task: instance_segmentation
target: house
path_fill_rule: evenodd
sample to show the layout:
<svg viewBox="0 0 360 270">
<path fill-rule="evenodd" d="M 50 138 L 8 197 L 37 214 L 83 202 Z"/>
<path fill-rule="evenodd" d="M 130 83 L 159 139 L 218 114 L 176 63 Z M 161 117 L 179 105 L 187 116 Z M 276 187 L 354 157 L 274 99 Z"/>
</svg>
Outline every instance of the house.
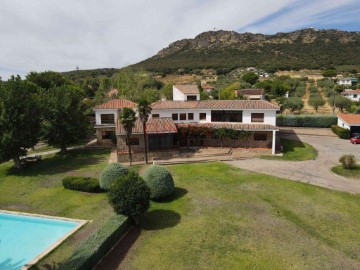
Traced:
<svg viewBox="0 0 360 270">
<path fill-rule="evenodd" d="M 94 109 L 95 113 L 95 126 L 97 141 L 100 145 L 105 143 L 109 144 L 115 141 L 115 134 L 117 121 L 119 113 L 122 109 L 126 107 L 131 108 L 136 108 L 137 104 L 131 101 L 124 99 L 114 99 L 99 105 Z"/>
<path fill-rule="evenodd" d="M 202 88 L 204 92 L 210 93 L 211 91 L 215 90 L 215 87 L 210 85 L 205 84 L 200 86 L 202 87 Z"/>
<path fill-rule="evenodd" d="M 238 98 L 238 96 L 242 96 L 249 100 L 265 100 L 265 93 L 264 89 L 242 89 L 240 90 L 234 90 L 235 92 L 235 94 Z"/>
<path fill-rule="evenodd" d="M 360 114 L 338 114 L 338 126 L 343 127 L 341 128 L 349 129 L 352 135 L 352 136 L 356 134 L 360 134 Z"/>
<path fill-rule="evenodd" d="M 276 113 L 280 107 L 264 100 L 200 100 L 199 92 L 196 85 L 173 85 L 173 101 L 159 101 L 152 104 L 152 111 L 147 124 L 148 157 L 171 157 L 178 153 L 179 147 L 218 147 L 223 146 L 232 147 L 268 149 L 271 153 L 275 154 L 276 131 L 280 130 L 276 126 Z M 128 144 L 131 144 L 133 161 L 143 161 L 145 146 L 143 136 L 143 124 L 137 119 L 129 142 L 127 141 L 125 131 L 118 119 L 118 113 L 121 108 L 126 107 L 135 108 L 136 104 L 130 101 L 120 100 L 102 104 L 95 108 L 97 136 L 103 140 L 109 131 L 116 131 L 118 162 L 128 162 Z M 219 137 L 219 129 L 227 132 L 227 136 Z"/>
<path fill-rule="evenodd" d="M 360 101 L 360 89 L 355 90 L 349 89 L 345 89 L 342 93 L 341 91 L 341 95 L 346 97 L 352 101 Z"/>
<path fill-rule="evenodd" d="M 184 101 L 189 101 L 200 100 L 200 93 L 197 85 L 195 84 L 189 84 L 185 85 L 174 85 L 173 88 L 173 100 Z"/>
<path fill-rule="evenodd" d="M 354 85 L 358 83 L 358 79 L 356 78 L 341 78 L 343 79 L 339 79 L 337 82 L 338 85 L 344 85 L 349 86 Z"/>
</svg>

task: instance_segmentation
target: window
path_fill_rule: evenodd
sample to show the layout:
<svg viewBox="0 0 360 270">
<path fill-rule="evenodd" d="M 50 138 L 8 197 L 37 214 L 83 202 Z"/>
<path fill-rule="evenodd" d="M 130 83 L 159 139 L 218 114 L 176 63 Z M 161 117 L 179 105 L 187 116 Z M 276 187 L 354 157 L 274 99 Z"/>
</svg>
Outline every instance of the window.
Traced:
<svg viewBox="0 0 360 270">
<path fill-rule="evenodd" d="M 187 101 L 196 101 L 197 100 L 197 96 L 195 95 L 188 95 L 187 97 Z"/>
<path fill-rule="evenodd" d="M 206 113 L 200 113 L 199 115 L 199 119 L 202 120 L 206 120 Z"/>
<path fill-rule="evenodd" d="M 115 118 L 114 114 L 101 114 L 101 124 L 114 124 L 115 122 Z"/>
<path fill-rule="evenodd" d="M 194 120 L 194 114 L 192 113 L 188 113 L 188 120 Z"/>
<path fill-rule="evenodd" d="M 178 115 L 179 114 L 176 113 L 172 114 L 172 119 L 175 121 L 179 120 L 178 119 Z"/>
<path fill-rule="evenodd" d="M 252 113 L 251 116 L 251 122 L 264 122 L 264 113 Z"/>
<path fill-rule="evenodd" d="M 211 111 L 211 122 L 242 122 L 242 111 L 231 111 L 224 110 L 220 111 Z"/>
<path fill-rule="evenodd" d="M 152 114 L 152 118 L 159 118 L 159 114 Z"/>
<path fill-rule="evenodd" d="M 139 138 L 137 137 L 130 137 L 130 145 L 134 145 L 139 145 Z M 126 142 L 126 145 L 129 145 L 128 143 L 128 139 Z"/>
<path fill-rule="evenodd" d="M 357 98 L 357 94 L 355 94 L 354 93 L 353 98 Z"/>
<path fill-rule="evenodd" d="M 267 134 L 265 133 L 254 133 L 254 140 L 257 141 L 266 141 L 267 139 Z"/>
<path fill-rule="evenodd" d="M 186 113 L 180 113 L 180 120 L 186 120 Z"/>
</svg>

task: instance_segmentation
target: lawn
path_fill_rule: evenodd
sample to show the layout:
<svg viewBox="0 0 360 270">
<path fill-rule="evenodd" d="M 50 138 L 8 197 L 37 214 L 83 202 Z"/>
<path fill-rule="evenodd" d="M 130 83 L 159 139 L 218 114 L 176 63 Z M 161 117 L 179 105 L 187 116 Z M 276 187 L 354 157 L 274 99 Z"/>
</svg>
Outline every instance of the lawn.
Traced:
<svg viewBox="0 0 360 270">
<path fill-rule="evenodd" d="M 174 197 L 165 202 L 152 203 L 151 209 L 141 220 L 142 231 L 134 229 L 113 252 L 110 256 L 114 256 L 112 262 L 118 264 L 118 269 L 360 269 L 360 196 L 287 180 L 239 169 L 223 163 L 205 163 L 201 164 L 174 165 L 169 167 L 174 176 L 177 189 Z M 105 267 L 101 264 L 98 269 L 116 269 Z"/>
<path fill-rule="evenodd" d="M 8 162 L 0 164 L 0 209 L 66 217 L 79 219 L 92 220 L 87 225 L 39 263 L 41 269 L 50 269 L 48 265 L 56 265 L 60 263 L 70 256 L 76 246 L 109 219 L 113 214 L 113 209 L 108 205 L 106 194 L 93 194 L 63 189 L 61 180 L 64 176 L 71 175 L 89 176 L 98 178 L 101 171 L 106 165 L 109 154 L 109 150 L 87 150 L 83 149 L 70 151 L 66 156 L 54 155 L 44 156 L 40 162 L 20 171 L 13 168 L 13 162 Z"/>
<path fill-rule="evenodd" d="M 311 160 L 316 159 L 316 158 L 318 154 L 317 150 L 312 146 L 308 144 L 301 141 L 295 140 L 285 139 L 281 139 L 281 144 L 283 147 L 283 156 L 262 156 L 262 158 L 272 160 L 285 160 L 294 161 Z"/>
<path fill-rule="evenodd" d="M 335 173 L 336 174 L 349 178 L 360 179 L 360 165 L 356 165 L 356 167 L 350 170 L 344 169 L 342 165 L 338 165 L 331 168 L 331 171 Z"/>
</svg>

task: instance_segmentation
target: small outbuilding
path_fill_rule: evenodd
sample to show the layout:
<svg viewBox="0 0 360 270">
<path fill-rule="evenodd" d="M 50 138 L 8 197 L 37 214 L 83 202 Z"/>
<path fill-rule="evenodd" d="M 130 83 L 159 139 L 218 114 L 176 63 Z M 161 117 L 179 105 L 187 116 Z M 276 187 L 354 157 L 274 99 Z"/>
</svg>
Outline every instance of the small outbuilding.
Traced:
<svg viewBox="0 0 360 270">
<path fill-rule="evenodd" d="M 351 133 L 352 136 L 359 134 L 360 134 L 360 114 L 338 114 L 338 126 L 343 127 L 341 128 L 349 129 Z"/>
</svg>

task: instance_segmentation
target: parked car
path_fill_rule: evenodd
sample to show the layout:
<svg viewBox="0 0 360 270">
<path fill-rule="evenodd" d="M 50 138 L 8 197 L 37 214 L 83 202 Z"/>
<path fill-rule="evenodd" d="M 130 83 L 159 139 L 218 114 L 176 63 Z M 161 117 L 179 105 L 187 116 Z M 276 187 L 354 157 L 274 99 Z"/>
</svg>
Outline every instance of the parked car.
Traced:
<svg viewBox="0 0 360 270">
<path fill-rule="evenodd" d="M 358 135 L 353 137 L 350 139 L 350 142 L 354 144 L 360 143 L 360 135 Z"/>
</svg>

